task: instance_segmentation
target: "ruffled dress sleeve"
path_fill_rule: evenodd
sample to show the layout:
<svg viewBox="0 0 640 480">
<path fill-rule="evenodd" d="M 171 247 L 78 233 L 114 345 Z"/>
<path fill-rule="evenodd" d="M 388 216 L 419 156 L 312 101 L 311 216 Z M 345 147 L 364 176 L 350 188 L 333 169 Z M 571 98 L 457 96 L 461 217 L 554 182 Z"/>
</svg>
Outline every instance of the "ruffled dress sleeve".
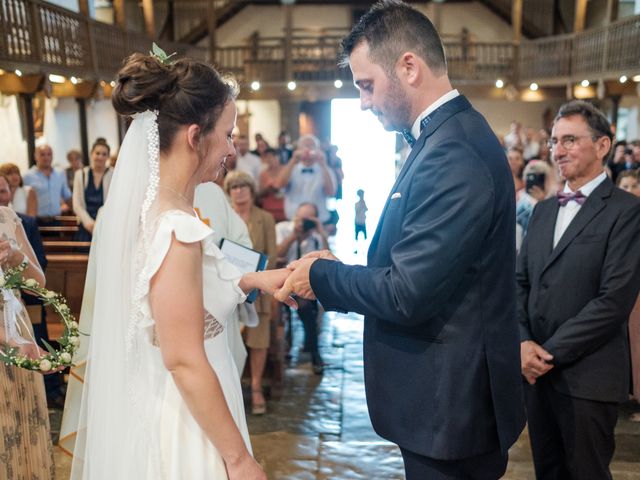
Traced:
<svg viewBox="0 0 640 480">
<path fill-rule="evenodd" d="M 181 211 L 164 212 L 158 219 L 155 232 L 152 238 L 145 264 L 141 274 L 141 286 L 140 297 L 142 310 L 144 318 L 141 327 L 151 327 L 154 323 L 152 318 L 148 295 L 149 295 L 150 281 L 160 268 L 170 248 L 173 236 L 179 241 L 185 243 L 201 242 L 203 254 L 203 291 L 204 307 L 210 314 L 219 319 L 227 319 L 239 304 L 245 301 L 246 296 L 238 285 L 242 274 L 230 263 L 225 259 L 224 255 L 215 243 L 213 230 L 197 218 Z"/>
</svg>

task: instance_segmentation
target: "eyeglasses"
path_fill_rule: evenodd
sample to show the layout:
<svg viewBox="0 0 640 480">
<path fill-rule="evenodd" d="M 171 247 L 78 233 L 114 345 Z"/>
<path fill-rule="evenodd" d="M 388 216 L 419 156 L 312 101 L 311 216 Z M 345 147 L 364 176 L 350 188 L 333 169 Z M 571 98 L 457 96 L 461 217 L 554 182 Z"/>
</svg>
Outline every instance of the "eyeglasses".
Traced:
<svg viewBox="0 0 640 480">
<path fill-rule="evenodd" d="M 249 187 L 249 185 L 244 183 L 242 184 L 234 184 L 229 186 L 229 189 L 232 190 L 241 188 L 245 187 Z"/>
<path fill-rule="evenodd" d="M 564 149 L 568 150 L 572 149 L 580 138 L 592 138 L 593 142 L 594 141 L 601 137 L 594 135 L 581 135 L 577 136 L 571 135 L 566 135 L 560 139 L 552 138 L 547 141 L 547 146 L 552 150 L 556 148 L 559 143 Z"/>
</svg>

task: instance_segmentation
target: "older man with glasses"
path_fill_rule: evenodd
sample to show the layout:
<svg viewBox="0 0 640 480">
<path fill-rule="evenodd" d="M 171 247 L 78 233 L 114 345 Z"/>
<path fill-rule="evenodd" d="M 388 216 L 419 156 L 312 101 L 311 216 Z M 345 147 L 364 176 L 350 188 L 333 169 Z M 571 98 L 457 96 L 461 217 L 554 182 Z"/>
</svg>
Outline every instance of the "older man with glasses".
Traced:
<svg viewBox="0 0 640 480">
<path fill-rule="evenodd" d="M 609 465 L 615 449 L 614 429 L 617 420 L 619 402 L 626 400 L 629 390 L 629 362 L 627 322 L 640 287 L 640 201 L 632 195 L 616 188 L 604 171 L 603 164 L 611 148 L 612 136 L 610 126 L 604 115 L 589 103 L 574 100 L 562 106 L 555 120 L 549 144 L 553 157 L 566 184 L 556 197 L 541 201 L 533 212 L 517 263 L 518 311 L 521 333 L 521 367 L 523 376 L 529 384 L 525 392 L 530 438 L 537 479 L 566 480 L 611 479 Z"/>
</svg>

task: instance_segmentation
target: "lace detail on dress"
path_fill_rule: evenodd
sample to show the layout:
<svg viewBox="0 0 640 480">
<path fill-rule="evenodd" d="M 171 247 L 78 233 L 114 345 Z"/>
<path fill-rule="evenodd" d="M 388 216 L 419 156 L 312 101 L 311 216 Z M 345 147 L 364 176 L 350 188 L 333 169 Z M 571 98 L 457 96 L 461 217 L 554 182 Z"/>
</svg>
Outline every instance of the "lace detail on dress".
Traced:
<svg viewBox="0 0 640 480">
<path fill-rule="evenodd" d="M 224 331 L 224 327 L 215 317 L 205 310 L 204 329 L 204 339 L 206 340 L 214 338 L 220 334 Z M 155 347 L 159 347 L 159 341 L 156 329 L 154 326 L 153 331 L 153 337 L 152 342 Z"/>
<path fill-rule="evenodd" d="M 220 322 L 207 311 L 205 311 L 205 323 L 204 338 L 205 340 L 214 338 L 223 332 L 224 328 Z"/>
</svg>

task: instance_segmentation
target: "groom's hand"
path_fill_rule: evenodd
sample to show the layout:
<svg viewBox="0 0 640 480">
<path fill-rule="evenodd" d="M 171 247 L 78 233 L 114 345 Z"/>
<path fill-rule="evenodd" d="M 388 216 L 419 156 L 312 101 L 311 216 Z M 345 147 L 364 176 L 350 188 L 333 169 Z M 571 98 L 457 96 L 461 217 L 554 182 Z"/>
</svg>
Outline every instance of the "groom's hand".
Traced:
<svg viewBox="0 0 640 480">
<path fill-rule="evenodd" d="M 311 287 L 309 277 L 311 265 L 318 259 L 316 258 L 303 258 L 294 262 L 293 262 L 287 267 L 292 271 L 282 287 L 273 294 L 278 301 L 283 301 L 293 293 L 303 298 L 314 300 L 315 296 Z"/>
<path fill-rule="evenodd" d="M 302 257 L 302 259 L 313 258 L 320 259 L 324 259 L 336 261 L 340 261 L 331 251 L 327 250 L 322 250 L 320 251 L 314 251 L 307 254 Z M 290 268 L 297 263 L 295 261 L 287 267 Z"/>
</svg>

